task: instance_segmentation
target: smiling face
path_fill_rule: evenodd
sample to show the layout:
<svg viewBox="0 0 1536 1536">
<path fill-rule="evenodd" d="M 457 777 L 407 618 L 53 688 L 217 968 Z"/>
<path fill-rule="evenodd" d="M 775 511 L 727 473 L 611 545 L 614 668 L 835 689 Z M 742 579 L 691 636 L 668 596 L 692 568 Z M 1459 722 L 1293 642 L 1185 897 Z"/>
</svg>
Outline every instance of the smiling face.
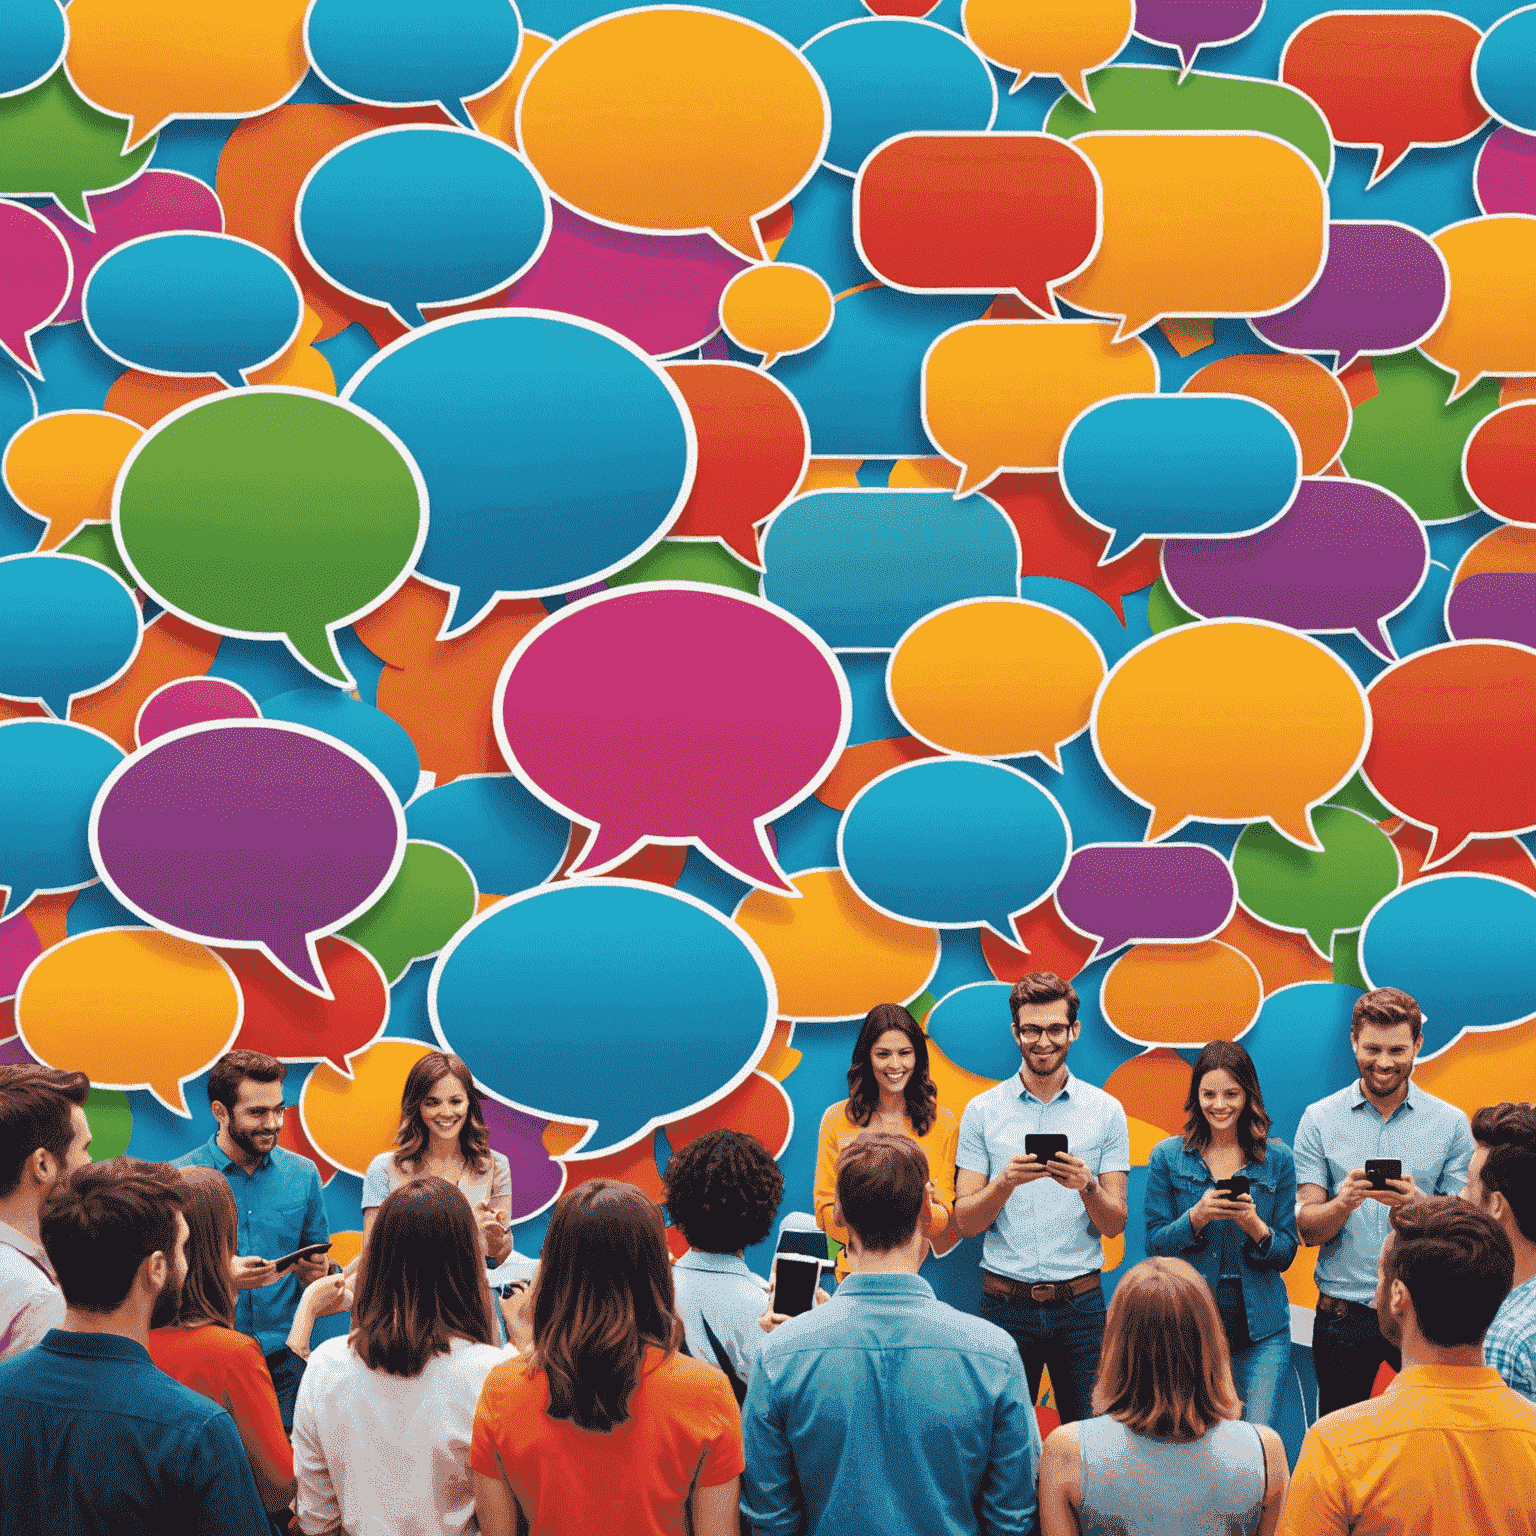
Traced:
<svg viewBox="0 0 1536 1536">
<path fill-rule="evenodd" d="M 452 1073 L 445 1073 L 430 1088 L 420 1107 L 420 1114 L 433 1140 L 456 1143 L 468 1115 L 469 1102 L 463 1086 Z"/>
<path fill-rule="evenodd" d="M 916 1052 L 907 1035 L 899 1029 L 890 1029 L 881 1034 L 871 1047 L 870 1062 L 875 1079 L 883 1093 L 903 1094 L 915 1068 Z"/>
<path fill-rule="evenodd" d="M 1206 1073 L 1200 1081 L 1198 1099 L 1200 1110 L 1214 1134 L 1222 1134 L 1235 1130 L 1247 1105 L 1247 1095 L 1232 1076 L 1225 1070 L 1217 1068 Z"/>
<path fill-rule="evenodd" d="M 1038 1078 L 1049 1078 L 1064 1064 L 1071 1044 L 1076 1037 L 1080 1026 L 1069 1022 L 1069 1006 L 1064 998 L 1042 1003 L 1022 1003 L 1017 1007 L 1014 1028 L 1014 1035 L 1028 1070 Z"/>
<path fill-rule="evenodd" d="M 1352 1037 L 1352 1046 L 1365 1090 L 1378 1101 L 1390 1098 L 1406 1083 L 1411 1074 L 1419 1042 L 1415 1040 L 1412 1027 L 1406 1023 L 1387 1026 L 1365 1022 Z"/>
<path fill-rule="evenodd" d="M 229 1138 L 248 1158 L 258 1162 L 273 1150 L 284 1119 L 283 1082 L 263 1083 L 250 1078 L 240 1080 L 235 1106 L 227 1110 L 220 1104 L 213 1104 L 214 1117 L 227 1126 Z"/>
</svg>

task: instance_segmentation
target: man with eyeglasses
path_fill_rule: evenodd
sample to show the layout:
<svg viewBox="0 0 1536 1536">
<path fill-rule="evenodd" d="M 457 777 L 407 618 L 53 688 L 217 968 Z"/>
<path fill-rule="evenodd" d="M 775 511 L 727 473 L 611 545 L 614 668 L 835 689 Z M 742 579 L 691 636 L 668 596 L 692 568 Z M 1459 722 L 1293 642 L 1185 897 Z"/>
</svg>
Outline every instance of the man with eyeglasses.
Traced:
<svg viewBox="0 0 1536 1536">
<path fill-rule="evenodd" d="M 1067 1067 L 1068 1050 L 1080 1031 L 1077 994 L 1069 982 L 1050 972 L 1035 972 L 1016 982 L 1010 995 L 1014 1037 L 1022 1056 L 1020 1073 L 971 1100 L 962 1118 L 958 1142 L 955 1219 L 963 1236 L 984 1232 L 982 1316 L 1004 1328 L 1019 1346 L 1032 1398 L 1038 1393 L 1042 1369 L 1048 1369 L 1062 1423 L 1088 1418 L 1104 1328 L 1101 1237 L 1116 1238 L 1126 1226 L 1130 1161 L 1128 1125 L 1123 1107 L 1113 1096 L 1076 1078 Z M 1069 1147 L 1044 1159 L 1026 1153 L 1026 1136 L 1064 1135 Z"/>
<path fill-rule="evenodd" d="M 284 1119 L 283 1084 L 287 1069 L 279 1060 L 259 1052 L 238 1049 L 222 1056 L 209 1072 L 207 1091 L 218 1129 L 205 1145 L 177 1160 L 177 1167 L 204 1166 L 223 1172 L 231 1185 L 238 1211 L 237 1255 L 231 1266 L 237 1297 L 235 1328 L 256 1338 L 266 1358 L 286 1431 L 291 1432 L 293 1409 L 305 1362 L 288 1349 L 286 1342 L 303 1288 L 328 1273 L 327 1254 L 297 1260 L 280 1274 L 272 1261 L 304 1247 L 328 1242 L 329 1232 L 318 1171 L 313 1161 L 276 1145 Z"/>
</svg>

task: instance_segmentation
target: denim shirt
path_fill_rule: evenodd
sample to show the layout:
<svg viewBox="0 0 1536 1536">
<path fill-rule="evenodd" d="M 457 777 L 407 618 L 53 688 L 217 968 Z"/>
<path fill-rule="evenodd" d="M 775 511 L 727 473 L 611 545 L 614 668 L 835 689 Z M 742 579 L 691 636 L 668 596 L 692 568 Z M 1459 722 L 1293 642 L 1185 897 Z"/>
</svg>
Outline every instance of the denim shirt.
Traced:
<svg viewBox="0 0 1536 1536">
<path fill-rule="evenodd" d="M 1298 1247 L 1295 1212 L 1296 1180 L 1292 1152 L 1282 1140 L 1269 1138 L 1265 1162 L 1247 1162 L 1239 1172 L 1250 1180 L 1250 1196 L 1271 1234 L 1263 1244 L 1255 1244 L 1232 1222 L 1210 1223 L 1197 1235 L 1189 1218 L 1189 1211 L 1216 1181 L 1203 1157 L 1186 1151 L 1181 1136 L 1160 1141 L 1151 1155 L 1145 1199 L 1146 1248 L 1149 1255 L 1185 1258 L 1202 1276 L 1215 1294 L 1224 1267 L 1230 1272 L 1233 1257 L 1237 1260 L 1250 1338 L 1256 1342 L 1290 1326 L 1289 1300 L 1281 1274 L 1291 1265 Z"/>
</svg>

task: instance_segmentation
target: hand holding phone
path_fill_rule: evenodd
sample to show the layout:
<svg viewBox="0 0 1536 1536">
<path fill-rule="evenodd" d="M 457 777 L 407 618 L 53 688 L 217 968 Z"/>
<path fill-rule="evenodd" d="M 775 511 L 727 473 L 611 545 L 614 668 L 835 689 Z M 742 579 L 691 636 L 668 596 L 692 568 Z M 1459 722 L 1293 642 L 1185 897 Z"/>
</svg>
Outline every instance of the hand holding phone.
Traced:
<svg viewBox="0 0 1536 1536">
<path fill-rule="evenodd" d="M 1215 1188 L 1234 1199 L 1249 1195 L 1251 1187 L 1251 1180 L 1245 1175 L 1235 1175 L 1230 1178 L 1215 1181 Z"/>
<path fill-rule="evenodd" d="M 779 1252 L 775 1262 L 775 1278 L 772 1311 L 787 1316 L 797 1316 L 810 1310 L 813 1304 L 821 1266 L 816 1260 L 790 1252 Z"/>
<path fill-rule="evenodd" d="M 1389 1158 L 1379 1159 L 1367 1159 L 1364 1163 L 1364 1171 L 1369 1179 L 1373 1190 L 1386 1191 L 1388 1187 L 1387 1183 L 1388 1179 L 1400 1179 L 1402 1175 L 1401 1159 Z"/>
<path fill-rule="evenodd" d="M 307 1260 L 330 1250 L 332 1244 L 328 1241 L 310 1244 L 281 1257 L 273 1262 L 273 1266 L 279 1274 L 301 1260 Z"/>
<path fill-rule="evenodd" d="M 1025 1154 L 1034 1157 L 1043 1165 L 1058 1153 L 1067 1153 L 1069 1149 L 1068 1137 L 1064 1134 L 1056 1133 L 1043 1133 L 1039 1134 L 1027 1134 L 1025 1138 Z"/>
</svg>

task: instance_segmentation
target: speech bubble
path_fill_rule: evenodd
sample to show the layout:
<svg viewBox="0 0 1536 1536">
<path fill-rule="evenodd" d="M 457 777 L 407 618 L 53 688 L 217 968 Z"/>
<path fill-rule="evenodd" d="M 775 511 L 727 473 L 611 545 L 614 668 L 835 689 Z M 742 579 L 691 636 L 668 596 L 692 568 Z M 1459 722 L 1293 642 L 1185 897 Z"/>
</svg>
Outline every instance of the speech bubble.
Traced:
<svg viewBox="0 0 1536 1536">
<path fill-rule="evenodd" d="M 9 357 L 39 380 L 43 376 L 31 343 L 31 335 L 51 322 L 63 306 L 71 285 L 73 269 L 69 248 L 52 224 L 37 211 L 20 204 L 0 202 L 0 346 Z"/>
<path fill-rule="evenodd" d="M 1264 14 L 1266 0 L 1138 0 L 1135 21 L 1135 34 L 1146 41 L 1176 48 L 1180 56 L 1182 81 L 1193 66 L 1201 47 L 1235 42 L 1252 32 Z"/>
<path fill-rule="evenodd" d="M 497 141 L 464 129 L 403 124 L 353 138 L 322 158 L 304 179 L 295 210 L 295 227 L 305 258 L 344 294 L 386 306 L 404 325 L 426 325 L 421 306 L 464 302 L 492 294 L 527 272 L 544 249 L 552 226 L 548 189 L 519 153 Z"/>
<path fill-rule="evenodd" d="M 495 88 L 511 71 L 522 42 L 521 18 L 512 0 L 424 0 L 381 7 L 371 0 L 312 0 L 304 19 L 304 44 L 319 78 L 340 94 L 372 105 L 421 106 L 435 104 L 471 132 L 476 126 L 464 103 Z"/>
<path fill-rule="evenodd" d="M 1429 569 L 1430 551 L 1423 525 L 1405 503 L 1384 488 L 1364 481 L 1327 477 L 1302 481 L 1292 507 L 1271 527 L 1243 538 L 1204 540 L 1170 539 L 1163 548 L 1163 573 L 1173 597 L 1188 611 L 1204 618 L 1257 618 L 1312 633 L 1354 633 L 1389 662 L 1397 659 L 1385 622 L 1408 606 L 1421 588 Z"/>
<path fill-rule="evenodd" d="M 227 719 L 255 719 L 261 717 L 261 708 L 245 689 L 227 679 L 212 677 L 184 677 L 159 686 L 146 698 L 135 719 L 134 736 L 138 746 L 143 747 L 159 737 L 188 725 Z"/>
<path fill-rule="evenodd" d="M 1017 73 L 1009 92 L 1014 94 L 1036 75 L 1057 75 L 1068 91 L 1090 111 L 1094 109 L 1086 81 L 1087 73 L 1115 57 L 1130 38 L 1134 20 L 1133 0 L 1084 0 L 1070 7 L 1005 0 L 964 0 L 960 15 L 965 35 L 990 62 Z"/>
<path fill-rule="evenodd" d="M 0 923 L 0 1001 L 13 997 L 25 971 L 43 950 L 41 938 L 25 912 L 18 912 Z"/>
<path fill-rule="evenodd" d="M 1536 6 L 1530 5 L 1512 11 L 1495 21 L 1477 44 L 1471 64 L 1472 82 L 1477 98 L 1489 114 L 1508 127 L 1528 133 L 1536 133 L 1536 47 Z"/>
<path fill-rule="evenodd" d="M 112 489 L 123 462 L 143 432 L 136 423 L 104 411 L 57 411 L 39 417 L 14 434 L 0 459 L 0 477 L 18 504 L 48 524 L 38 548 L 51 551 L 66 541 L 83 523 L 110 521 Z"/>
<path fill-rule="evenodd" d="M 1536 575 L 1528 572 L 1476 574 L 1456 583 L 1447 596 L 1445 622 L 1448 633 L 1456 640 L 1502 639 L 1536 650 Z"/>
<path fill-rule="evenodd" d="M 1120 318 L 1120 335 L 1137 333 L 1165 316 L 1257 316 L 1286 309 L 1310 289 L 1325 266 L 1328 241 L 1327 195 L 1314 163 L 1286 140 L 1258 133 L 1108 133 L 1079 134 L 1072 142 L 1096 165 L 1103 188 L 1103 224 L 1100 248 L 1085 273 L 1058 286 L 1058 296 L 1079 309 Z"/>
<path fill-rule="evenodd" d="M 1311 357 L 1273 353 L 1247 353 L 1222 358 L 1201 368 L 1184 383 L 1181 393 L 1241 394 L 1272 407 L 1292 425 L 1301 448 L 1301 471 L 1304 477 L 1323 473 L 1335 461 L 1349 436 L 1352 420 L 1351 400 L 1342 383 Z"/>
<path fill-rule="evenodd" d="M 1394 812 L 1435 833 L 1424 869 L 1431 869 L 1452 856 L 1473 837 L 1499 837 L 1536 830 L 1536 784 L 1529 770 L 1536 748 L 1536 652 L 1498 641 L 1470 641 L 1432 647 L 1404 659 L 1378 676 L 1367 691 L 1373 721 L 1371 741 L 1361 769 L 1370 787 Z"/>
<path fill-rule="evenodd" d="M 421 770 L 418 754 L 406 728 L 380 709 L 334 689 L 307 687 L 267 697 L 261 702 L 261 716 L 311 727 L 348 744 L 374 764 L 385 777 L 402 806 L 416 793 Z"/>
<path fill-rule="evenodd" d="M 1371 729 L 1366 699 L 1354 674 L 1322 643 L 1276 626 L 1249 620 L 1215 620 L 1168 630 L 1135 647 L 1111 672 L 1097 698 L 1092 729 L 1096 754 L 1114 783 L 1152 811 L 1146 837 L 1156 841 L 1193 819 L 1231 823 L 1266 819 L 1295 843 L 1315 850 L 1321 846 L 1312 828 L 1311 809 L 1344 787 L 1360 765 Z"/>
<path fill-rule="evenodd" d="M 511 897 L 461 930 L 435 964 L 427 995 L 432 1026 L 444 1049 L 458 1053 L 490 1096 L 532 1114 L 587 1126 L 578 1146 L 587 1157 L 633 1145 L 664 1121 L 695 1112 L 724 1097 L 747 1077 L 773 1038 L 776 992 L 765 957 L 742 930 L 695 897 L 635 881 L 570 882 Z M 622 1042 L 638 1034 L 648 1041 L 648 1069 L 638 1077 Z"/>
<path fill-rule="evenodd" d="M 1061 915 L 1074 930 L 1097 940 L 1088 963 L 1126 944 L 1200 943 L 1219 933 L 1230 922 L 1238 896 L 1231 866 L 1212 849 L 1199 844 L 1150 845 L 1105 843 L 1079 846 L 1055 891 L 1055 902 Z"/>
<path fill-rule="evenodd" d="M 469 868 L 450 850 L 433 843 L 410 841 L 405 844 L 403 860 L 393 881 L 375 902 L 342 930 L 346 937 L 365 948 L 378 962 L 390 984 L 398 980 L 413 962 L 436 955 L 457 930 L 475 915 L 479 894 Z"/>
<path fill-rule="evenodd" d="M 597 830 L 572 872 L 601 873 L 646 841 L 695 846 L 736 877 L 773 889 L 792 890 L 767 838 L 766 824 L 812 794 L 845 746 L 852 712 L 846 680 L 830 651 L 810 628 L 792 615 L 726 589 L 684 584 L 641 584 L 603 593 L 557 612 L 514 649 L 498 681 L 494 709 L 498 740 L 511 770 L 550 807 Z M 612 773 L 616 761 L 627 765 L 621 778 Z"/>
<path fill-rule="evenodd" d="M 1099 246 L 1101 189 L 1095 165 L 1073 146 L 1047 134 L 1018 132 L 928 133 L 903 134 L 880 145 L 862 164 L 854 185 L 854 241 L 862 261 L 886 283 L 907 292 L 1013 292 L 1045 317 L 1057 317 L 1052 287 L 1084 270 Z"/>
<path fill-rule="evenodd" d="M 1483 142 L 1474 169 L 1474 188 L 1477 204 L 1484 214 L 1514 213 L 1536 215 L 1536 137 L 1501 125 Z"/>
<path fill-rule="evenodd" d="M 228 966 L 215 952 L 185 938 L 139 928 L 114 928 L 85 933 L 56 944 L 29 968 L 17 996 L 16 1021 L 21 1039 L 37 1060 L 61 1070 L 86 1072 L 94 1087 L 123 1090 L 147 1088 L 166 1109 L 191 1120 L 183 1084 L 205 1072 L 232 1044 L 241 1027 L 242 1003 L 240 988 Z"/>
<path fill-rule="evenodd" d="M 421 551 L 426 532 L 426 486 L 410 454 L 390 429 L 349 402 L 276 386 L 253 387 L 200 400 L 167 415 L 139 441 L 125 463 L 114 493 L 113 525 L 117 544 L 136 583 L 185 620 L 242 639 L 282 638 L 295 658 L 318 677 L 348 689 L 355 685 L 336 647 L 335 631 L 377 607 L 399 588 Z"/>
<path fill-rule="evenodd" d="M 756 220 L 794 197 L 809 181 L 827 148 L 831 118 L 826 89 L 807 60 L 781 37 L 744 18 L 684 7 L 656 7 L 607 15 L 569 32 L 534 66 L 518 102 L 516 138 L 552 193 L 588 217 L 621 228 L 653 232 L 708 233 L 753 261 L 766 258 Z"/>
<path fill-rule="evenodd" d="M 1452 402 L 1484 377 L 1536 376 L 1536 306 L 1509 302 L 1536 263 L 1536 217 L 1510 214 L 1470 219 L 1443 228 L 1432 238 L 1445 257 L 1451 277 L 1451 297 L 1439 327 L 1419 344 L 1421 352 L 1457 379 L 1449 397 Z"/>
<path fill-rule="evenodd" d="M 1271 406 L 1239 395 L 1190 394 L 1186 395 L 1128 395 L 1102 401 L 1084 411 L 1069 428 L 1061 444 L 1061 479 L 1069 501 L 1082 516 L 1114 535 L 1099 564 L 1106 564 L 1147 538 L 1180 537 L 1228 538 L 1257 531 L 1276 522 L 1292 506 L 1300 484 L 1301 448 L 1293 427 Z"/>
<path fill-rule="evenodd" d="M 569 821 L 553 812 L 510 774 L 465 776 L 414 799 L 406 810 L 407 829 L 411 840 L 434 842 L 452 850 L 465 862 L 480 890 L 506 896 L 545 882 L 560 865 L 571 835 Z"/>
<path fill-rule="evenodd" d="M 1306 93 L 1326 114 L 1335 143 L 1378 150 L 1367 190 L 1394 169 L 1412 148 L 1447 146 L 1465 141 L 1482 128 L 1489 116 L 1472 89 L 1472 63 L 1482 35 L 1470 21 L 1443 11 L 1338 11 L 1312 17 L 1293 32 L 1281 52 L 1279 77 Z"/>
<path fill-rule="evenodd" d="M 761 367 L 767 368 L 779 357 L 809 350 L 826 336 L 834 320 L 833 297 L 823 277 L 807 267 L 775 262 L 749 267 L 730 280 L 720 298 L 720 321 L 725 333 L 740 349 L 764 353 Z"/>
<path fill-rule="evenodd" d="M 342 927 L 367 909 L 394 878 L 404 857 L 404 816 L 383 775 L 355 750 L 310 728 L 261 720 L 231 720 L 185 727 L 159 738 L 120 765 L 105 781 L 90 815 L 90 851 L 107 887 L 127 908 L 164 930 L 224 947 L 258 949 L 296 982 L 330 998 L 314 946 L 317 938 Z"/>
<path fill-rule="evenodd" d="M 1452 589 L 1476 574 L 1519 572 L 1536 573 L 1536 530 L 1527 526 L 1497 526 L 1469 547 L 1456 567 L 1452 580 Z"/>
<path fill-rule="evenodd" d="M 307 1076 L 299 1101 L 299 1115 L 306 1137 L 327 1161 L 361 1179 L 373 1157 L 392 1148 L 399 1127 L 402 1093 L 411 1068 L 434 1047 L 428 1042 L 410 1039 L 381 1038 L 353 1056 L 347 1064 L 352 1070 L 344 1074 L 325 1061 Z"/>
<path fill-rule="evenodd" d="M 980 495 L 958 500 L 947 491 L 879 490 L 817 490 L 798 497 L 771 519 L 762 537 L 764 597 L 803 621 L 835 650 L 889 650 L 921 616 L 949 603 L 972 597 L 1017 597 L 1020 544 L 1013 526 L 994 503 Z M 869 561 L 870 550 L 879 550 L 879 560 Z"/>
<path fill-rule="evenodd" d="M 1210 941 L 1190 946 L 1138 945 L 1111 964 L 1104 977 L 1099 1001 L 1105 1020 L 1118 1034 L 1141 1044 L 1198 1048 L 1211 1039 L 1235 1040 L 1257 1019 L 1263 1000 L 1263 987 L 1257 968 L 1241 951 L 1220 942 Z"/>
<path fill-rule="evenodd" d="M 1086 730 L 1095 694 L 1105 672 L 1105 657 L 1099 644 L 1077 620 L 1044 605 L 1019 599 L 966 600 L 940 609 L 918 621 L 897 643 L 887 668 L 886 688 L 896 715 L 911 734 L 939 750 L 979 757 L 1013 757 L 1036 753 L 1060 771 L 1060 747 Z"/>
<path fill-rule="evenodd" d="M 12 96 L 29 90 L 47 78 L 62 60 L 68 42 L 68 23 L 58 0 L 10 0 L 0 17 L 0 97 Z"/>
<path fill-rule="evenodd" d="M 1018 934 L 1013 919 L 1047 899 L 1066 867 L 1071 851 L 1071 833 L 1065 814 L 1053 796 L 1025 774 L 1002 763 L 952 758 L 920 760 L 888 771 L 863 788 L 845 810 L 838 832 L 838 861 L 856 893 L 878 911 L 899 920 L 941 928 L 988 928 L 1010 941 Z"/>
</svg>

